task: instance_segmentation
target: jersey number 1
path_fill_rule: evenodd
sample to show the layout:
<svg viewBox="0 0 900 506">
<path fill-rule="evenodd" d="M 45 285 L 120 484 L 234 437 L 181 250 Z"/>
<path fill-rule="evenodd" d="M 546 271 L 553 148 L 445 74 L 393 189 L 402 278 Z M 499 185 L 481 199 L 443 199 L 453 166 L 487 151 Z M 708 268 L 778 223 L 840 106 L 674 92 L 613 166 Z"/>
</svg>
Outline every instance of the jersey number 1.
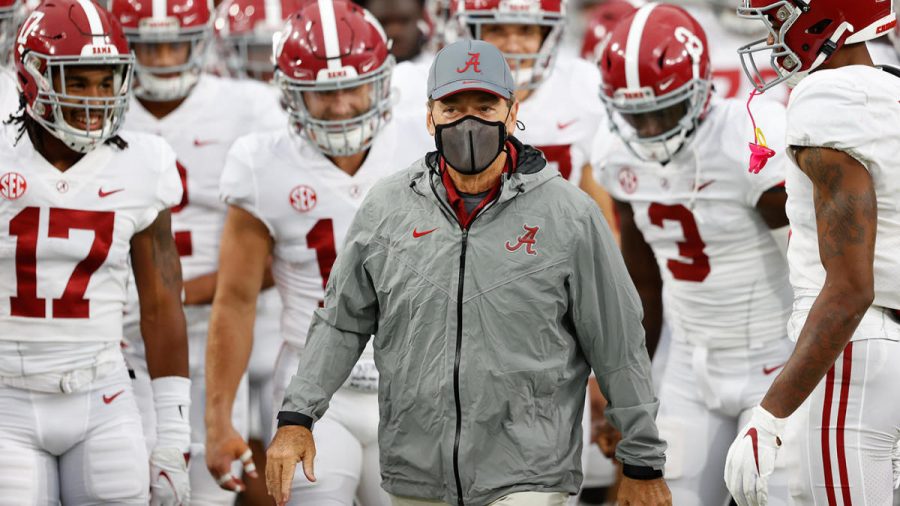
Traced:
<svg viewBox="0 0 900 506">
<path fill-rule="evenodd" d="M 76 265 L 61 297 L 52 300 L 52 318 L 90 318 L 89 302 L 84 296 L 91 277 L 105 261 L 112 245 L 115 213 L 110 211 L 91 211 L 49 208 L 48 237 L 67 239 L 71 229 L 90 230 L 94 231 L 94 239 L 88 255 Z M 46 318 L 46 299 L 37 297 L 37 250 L 40 216 L 40 207 L 26 207 L 9 222 L 9 234 L 17 237 L 16 256 L 17 294 L 10 298 L 11 315 L 21 317 Z"/>
<path fill-rule="evenodd" d="M 311 228 L 306 237 L 307 247 L 315 251 L 324 290 L 326 285 L 335 260 L 337 255 L 333 227 L 333 221 L 330 219 L 321 219 Z M 319 307 L 323 307 L 323 301 L 319 301 Z"/>
</svg>

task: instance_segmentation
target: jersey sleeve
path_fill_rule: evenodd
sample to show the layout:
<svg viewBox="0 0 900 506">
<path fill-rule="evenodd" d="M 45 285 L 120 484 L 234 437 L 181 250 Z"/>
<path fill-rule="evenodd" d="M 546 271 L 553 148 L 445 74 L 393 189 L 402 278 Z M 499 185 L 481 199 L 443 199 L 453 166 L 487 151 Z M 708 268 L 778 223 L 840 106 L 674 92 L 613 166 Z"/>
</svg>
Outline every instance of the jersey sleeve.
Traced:
<svg viewBox="0 0 900 506">
<path fill-rule="evenodd" d="M 775 155 L 758 174 L 748 171 L 750 155 L 748 143 L 754 140 L 753 126 L 749 116 L 744 108 L 740 108 L 741 114 L 744 118 L 746 137 L 742 136 L 739 142 L 743 156 L 744 163 L 741 168 L 741 172 L 747 181 L 745 196 L 745 203 L 752 207 L 756 206 L 763 193 L 774 187 L 784 185 L 786 170 L 789 160 L 785 141 L 786 121 L 786 110 L 781 104 L 770 100 L 756 102 L 751 105 L 756 125 L 762 131 L 768 146 L 775 151 Z"/>
<path fill-rule="evenodd" d="M 824 147 L 846 152 L 869 170 L 872 163 L 859 148 L 881 138 L 883 133 L 878 131 L 878 126 L 885 124 L 877 121 L 852 121 L 864 114 L 869 117 L 879 113 L 869 102 L 866 93 L 846 80 L 831 78 L 828 70 L 821 75 L 814 74 L 805 79 L 794 91 L 788 108 L 787 133 L 787 144 L 792 147 Z"/>
<path fill-rule="evenodd" d="M 241 208 L 255 217 L 265 225 L 271 235 L 275 237 L 274 228 L 259 209 L 259 199 L 257 175 L 254 169 L 252 141 L 255 136 L 251 135 L 240 138 L 234 143 L 227 156 L 220 182 L 220 198 L 224 203 Z"/>
<path fill-rule="evenodd" d="M 166 141 L 161 138 L 157 138 L 154 144 L 154 150 L 158 156 L 159 163 L 157 172 L 156 187 L 151 206 L 144 214 L 137 225 L 137 230 L 141 231 L 147 228 L 154 222 L 161 211 L 172 208 L 181 202 L 184 190 L 177 166 L 175 152 Z"/>
<path fill-rule="evenodd" d="M 580 106 L 587 122 L 591 126 L 587 134 L 573 144 L 573 148 L 583 153 L 584 159 L 590 161 L 597 132 L 603 132 L 608 135 L 612 135 L 609 131 L 606 112 L 603 104 L 599 97 L 601 82 L 600 72 L 596 67 L 579 60 L 574 68 L 578 70 L 574 80 L 579 83 L 579 94 L 584 97 L 584 101 Z M 581 167 L 572 168 L 580 171 Z"/>
<path fill-rule="evenodd" d="M 610 162 L 611 155 L 617 140 L 616 134 L 604 128 L 597 131 L 593 140 L 590 153 L 590 162 L 593 170 L 593 174 L 598 184 L 602 186 L 613 199 L 622 200 L 622 196 L 619 193 L 619 185 L 613 172 Z"/>
</svg>

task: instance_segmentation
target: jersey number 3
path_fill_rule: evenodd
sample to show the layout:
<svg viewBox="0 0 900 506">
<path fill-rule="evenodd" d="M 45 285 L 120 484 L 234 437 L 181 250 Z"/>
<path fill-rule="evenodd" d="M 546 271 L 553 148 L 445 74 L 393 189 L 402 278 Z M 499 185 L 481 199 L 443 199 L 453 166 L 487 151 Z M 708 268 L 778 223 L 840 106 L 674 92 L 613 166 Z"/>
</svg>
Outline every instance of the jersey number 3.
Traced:
<svg viewBox="0 0 900 506">
<path fill-rule="evenodd" d="M 49 208 L 48 237 L 67 239 L 71 229 L 88 230 L 94 231 L 94 239 L 87 256 L 76 265 L 61 297 L 52 300 L 52 318 L 90 318 L 89 302 L 84 296 L 91 277 L 105 261 L 112 245 L 115 213 L 110 211 L 91 211 Z M 9 234 L 17 237 L 16 254 L 17 293 L 10 298 L 11 316 L 39 318 L 46 318 L 46 300 L 37 297 L 37 249 L 40 215 L 40 207 L 26 207 L 9 222 Z"/>
<path fill-rule="evenodd" d="M 649 206 L 649 219 L 652 224 L 661 228 L 665 227 L 665 221 L 678 221 L 681 226 L 684 240 L 677 243 L 679 255 L 684 258 L 692 259 L 690 263 L 672 259 L 668 260 L 667 265 L 674 278 L 682 281 L 701 282 L 705 280 L 711 270 L 709 258 L 704 251 L 706 246 L 699 233 L 698 227 L 691 211 L 683 205 L 666 205 L 654 203 Z"/>
</svg>

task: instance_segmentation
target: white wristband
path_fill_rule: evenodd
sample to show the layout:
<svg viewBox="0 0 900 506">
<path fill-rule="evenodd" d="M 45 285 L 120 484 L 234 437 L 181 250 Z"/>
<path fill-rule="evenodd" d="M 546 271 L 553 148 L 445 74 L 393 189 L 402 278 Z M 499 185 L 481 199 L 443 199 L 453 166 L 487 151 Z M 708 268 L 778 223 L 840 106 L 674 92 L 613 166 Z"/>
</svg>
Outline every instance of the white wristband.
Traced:
<svg viewBox="0 0 900 506">
<path fill-rule="evenodd" d="M 191 431 L 189 419 L 191 401 L 190 397 L 191 385 L 190 379 L 178 376 L 169 376 L 153 379 L 151 383 L 156 415 L 157 447 L 174 447 L 185 453 L 189 452 Z"/>
</svg>

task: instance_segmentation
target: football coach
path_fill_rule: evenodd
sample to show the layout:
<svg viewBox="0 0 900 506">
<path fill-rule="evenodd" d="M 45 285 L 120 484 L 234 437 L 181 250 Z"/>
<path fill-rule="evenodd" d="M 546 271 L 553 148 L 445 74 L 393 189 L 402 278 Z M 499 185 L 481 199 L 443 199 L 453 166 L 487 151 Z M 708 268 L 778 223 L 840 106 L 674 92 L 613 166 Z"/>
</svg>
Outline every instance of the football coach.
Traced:
<svg viewBox="0 0 900 506">
<path fill-rule="evenodd" d="M 382 485 L 396 505 L 561 505 L 581 488 L 582 415 L 587 380 L 592 368 L 609 403 L 605 415 L 623 435 L 615 453 L 626 475 L 618 492 L 620 505 L 669 505 L 672 501 L 662 476 L 665 446 L 654 424 L 658 406 L 651 384 L 650 363 L 643 338 L 641 304 L 612 236 L 595 202 L 549 167 L 539 151 L 513 138 L 517 111 L 512 74 L 502 54 L 494 46 L 474 39 L 450 44 L 437 55 L 429 72 L 427 124 L 438 149 L 406 170 L 380 181 L 368 194 L 355 217 L 328 281 L 324 307 L 316 310 L 298 369 L 286 392 L 276 434 L 267 454 L 266 485 L 280 506 L 287 501 L 296 465 L 301 462 L 307 478 L 314 482 L 315 422 L 323 416 L 333 393 L 345 382 L 369 338 L 374 335 L 374 356 L 379 375 L 379 442 Z"/>
</svg>

